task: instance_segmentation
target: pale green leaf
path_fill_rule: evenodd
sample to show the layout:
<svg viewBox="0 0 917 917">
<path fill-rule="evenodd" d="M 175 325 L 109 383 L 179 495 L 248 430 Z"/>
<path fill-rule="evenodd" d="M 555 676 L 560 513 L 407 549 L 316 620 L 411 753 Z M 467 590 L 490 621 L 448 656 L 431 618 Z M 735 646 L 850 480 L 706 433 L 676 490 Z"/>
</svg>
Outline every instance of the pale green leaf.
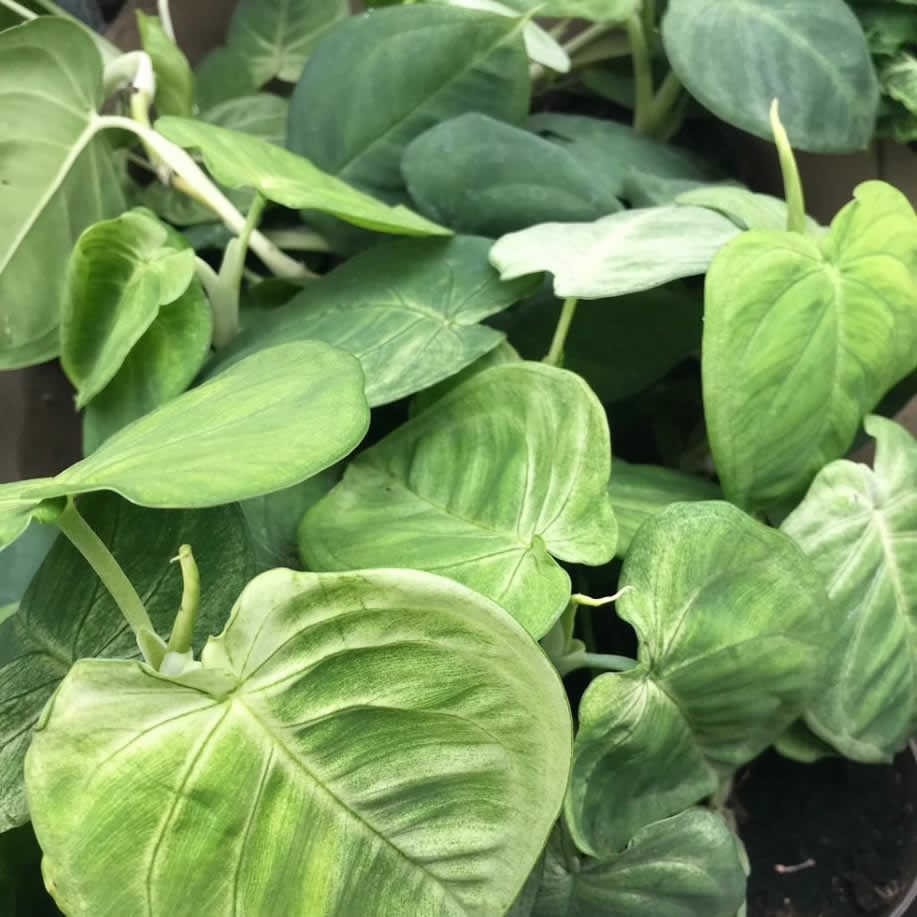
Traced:
<svg viewBox="0 0 917 917">
<path fill-rule="evenodd" d="M 647 826 L 638 832 L 622 852 L 603 860 L 597 860 L 581 854 L 560 827 L 556 828 L 547 847 L 542 882 L 532 917 L 596 917 L 600 915 L 625 915 L 629 917 L 734 917 L 745 898 L 745 874 L 736 839 L 720 816 L 708 810 L 696 808 Z"/>
<path fill-rule="evenodd" d="M 703 349 L 704 404 L 711 449 L 727 497 L 743 506 L 758 507 L 800 496 L 823 465 L 843 455 L 852 444 L 862 418 L 892 386 L 917 366 L 917 217 L 905 196 L 883 182 L 867 182 L 857 187 L 854 200 L 840 211 L 827 234 L 817 239 L 794 233 L 746 232 L 718 253 L 707 276 Z"/>
<path fill-rule="evenodd" d="M 231 130 L 242 132 L 282 147 L 285 141 L 289 103 L 287 99 L 267 92 L 263 92 L 247 96 L 227 100 L 201 113 L 200 120 Z"/>
<path fill-rule="evenodd" d="M 180 146 L 200 149 L 207 167 L 218 182 L 232 188 L 248 187 L 256 189 L 267 199 L 291 208 L 309 208 L 332 214 L 352 224 L 377 231 L 411 235 L 448 235 L 451 231 L 425 219 L 404 206 L 390 206 L 315 167 L 311 162 L 258 137 L 195 120 L 165 117 L 156 121 L 156 129 L 170 140 Z"/>
<path fill-rule="evenodd" d="M 608 182 L 591 173 L 566 150 L 523 129 L 472 112 L 440 124 L 413 140 L 406 148 L 401 169 L 412 198 L 424 214 L 460 232 L 476 233 L 493 237 L 551 220 L 566 222 L 589 221 L 623 209 Z"/>
<path fill-rule="evenodd" d="M 194 278 L 195 254 L 183 239 L 148 211 L 138 208 L 112 220 L 96 223 L 81 235 L 71 256 L 68 268 L 67 291 L 60 317 L 61 363 L 68 377 L 77 389 L 77 407 L 84 407 L 114 378 L 132 349 L 155 321 L 161 307 L 174 302 L 185 293 Z"/>
<path fill-rule="evenodd" d="M 903 427 L 877 415 L 866 419 L 866 430 L 877 439 L 875 468 L 845 460 L 834 461 L 819 473 L 802 503 L 781 525 L 807 552 L 827 583 L 834 663 L 828 686 L 816 697 L 806 713 L 806 721 L 816 734 L 848 758 L 870 763 L 888 762 L 905 746 L 917 726 L 917 442 Z"/>
<path fill-rule="evenodd" d="M 624 22 L 642 6 L 643 0 L 507 0 L 509 5 L 520 11 L 535 12 L 539 15 L 555 17 L 576 18 L 612 23 Z"/>
<path fill-rule="evenodd" d="M 618 526 L 618 555 L 624 557 L 637 531 L 646 520 L 656 515 L 673 502 L 716 500 L 721 498 L 721 491 L 714 483 L 703 478 L 660 466 L 629 463 L 616 458 L 609 490 Z"/>
<path fill-rule="evenodd" d="M 242 57 L 258 88 L 275 78 L 288 82 L 296 82 L 314 45 L 335 22 L 349 14 L 349 4 L 343 0 L 240 0 L 230 22 L 227 44 L 232 53 Z"/>
<path fill-rule="evenodd" d="M 882 88 L 891 98 L 900 103 L 911 113 L 917 114 L 917 57 L 908 52 L 901 52 L 880 69 L 880 77 Z M 911 13 L 913 18 L 917 13 Z"/>
<path fill-rule="evenodd" d="M 88 457 L 52 478 L 0 485 L 0 549 L 19 535 L 42 501 L 99 490 L 113 490 L 136 504 L 161 508 L 213 506 L 276 491 L 314 475 L 349 453 L 363 439 L 370 415 L 363 393 L 363 376 L 356 359 L 321 342 L 288 343 L 253 354 L 202 385 L 182 395 L 122 429 Z"/>
<path fill-rule="evenodd" d="M 606 490 L 610 468 L 609 434 L 603 409 L 585 383 L 574 374 L 542 364 L 518 362 L 480 372 L 353 460 L 342 482 L 306 515 L 300 530 L 300 547 L 307 566 L 313 569 L 348 569 L 393 565 L 433 571 L 451 577 L 502 604 L 538 639 L 544 635 L 562 612 L 570 596 L 570 579 L 554 558 L 576 563 L 603 564 L 613 556 L 617 530 Z"/>
<path fill-rule="evenodd" d="M 770 195 L 757 193 L 733 185 L 717 184 L 695 188 L 678 194 L 674 200 L 677 204 L 703 207 L 717 211 L 736 223 L 741 229 L 782 231 L 788 229 L 788 210 L 784 200 Z M 808 233 L 816 235 L 823 230 L 815 220 L 807 216 Z"/>
<path fill-rule="evenodd" d="M 773 136 L 768 114 L 773 99 L 779 99 L 781 119 L 794 146 L 811 152 L 846 152 L 865 148 L 872 139 L 879 97 L 878 84 L 866 40 L 856 16 L 844 0 L 823 0 L 801 3 L 796 0 L 717 0 L 715 7 L 695 0 L 670 0 L 661 27 L 668 60 L 687 90 L 703 105 L 724 121 L 769 141 Z"/>
<path fill-rule="evenodd" d="M 23 600 L 18 614 L 0 628 L 3 651 L 0 660 L 0 832 L 29 819 L 23 783 L 23 761 L 31 739 L 32 728 L 48 699 L 76 660 L 89 657 L 134 658 L 140 655 L 135 638 L 114 601 L 80 553 L 64 538 L 59 538 L 48 555 Z M 198 648 L 225 624 L 231 604 L 254 571 L 254 558 L 240 510 L 231 506 L 199 511 L 154 511 L 135 507 L 111 494 L 98 494 L 80 500 L 80 510 L 129 576 L 160 633 L 168 636 L 182 597 L 182 579 L 178 566 L 169 564 L 182 543 L 191 543 L 202 576 L 202 599 L 195 643 Z"/>
<path fill-rule="evenodd" d="M 371 406 L 387 403 L 428 387 L 456 373 L 498 345 L 504 336 L 480 321 L 512 305 L 527 294 L 533 285 L 527 280 L 503 284 L 487 262 L 488 240 L 463 235 L 446 240 L 393 240 L 377 244 L 311 284 L 286 305 L 264 313 L 223 352 L 218 368 L 247 354 L 284 341 L 318 339 L 350 352 L 360 359 L 366 381 L 366 394 Z"/>
<path fill-rule="evenodd" d="M 244 590 L 221 637 L 209 642 L 202 655 L 205 668 L 192 678 L 171 680 L 138 663 L 90 660 L 76 664 L 45 712 L 27 758 L 26 777 L 34 827 L 45 854 L 44 872 L 62 909 L 159 916 L 204 912 L 210 917 L 272 913 L 318 917 L 392 917 L 492 917 L 508 910 L 540 855 L 560 806 L 567 780 L 571 726 L 565 692 L 543 653 L 501 608 L 457 584 L 426 574 L 400 570 L 317 576 L 278 569 L 259 576 Z"/>
<path fill-rule="evenodd" d="M 194 101 L 194 78 L 187 58 L 171 37 L 166 33 L 158 16 L 149 16 L 137 9 L 136 14 L 139 33 L 143 48 L 152 60 L 156 81 L 155 103 L 157 112 L 162 115 L 173 115 L 187 117 L 192 116 Z"/>
<path fill-rule="evenodd" d="M 522 38 L 523 20 L 459 8 L 419 4 L 372 11 L 349 18 L 329 33 L 309 59 L 292 99 L 288 141 L 290 149 L 312 160 L 320 168 L 362 188 L 377 191 L 401 191 L 400 163 L 404 149 L 412 139 L 439 122 L 473 111 L 509 122 L 520 122 L 528 111 L 530 84 L 527 58 Z"/>
<path fill-rule="evenodd" d="M 621 212 L 587 223 L 546 223 L 503 236 L 492 246 L 490 258 L 504 280 L 544 271 L 554 274 L 554 293 L 561 298 L 599 299 L 650 289 L 675 279 L 704 273 L 718 250 L 740 232 L 730 220 L 710 210 L 684 206 L 662 206 Z"/>
<path fill-rule="evenodd" d="M 9 369 L 49 360 L 58 353 L 58 315 L 64 293 L 67 258 L 81 231 L 96 221 L 119 213 L 125 206 L 119 178 L 105 138 L 94 138 L 96 129 L 93 122 L 103 94 L 101 57 L 85 28 L 60 18 L 42 17 L 0 33 L 0 124 L 0 192 L 3 202 L 3 217 L 0 221 L 0 369 Z"/>
</svg>

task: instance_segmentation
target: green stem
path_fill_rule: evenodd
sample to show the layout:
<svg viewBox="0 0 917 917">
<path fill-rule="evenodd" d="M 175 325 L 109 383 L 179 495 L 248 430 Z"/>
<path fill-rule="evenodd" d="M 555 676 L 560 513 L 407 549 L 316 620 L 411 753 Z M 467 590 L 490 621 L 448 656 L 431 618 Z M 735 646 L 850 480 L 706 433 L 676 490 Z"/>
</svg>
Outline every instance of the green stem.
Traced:
<svg viewBox="0 0 917 917">
<path fill-rule="evenodd" d="M 646 128 L 647 133 L 654 136 L 666 125 L 670 115 L 674 110 L 681 97 L 682 89 L 682 83 L 674 71 L 670 71 L 664 79 L 655 95 L 648 114 Z"/>
<path fill-rule="evenodd" d="M 645 34 L 648 36 L 652 35 L 656 26 L 656 4 L 655 0 L 643 0 L 643 11 L 642 11 Z"/>
<path fill-rule="evenodd" d="M 142 632 L 155 634 L 155 630 L 144 605 L 137 592 L 108 548 L 86 522 L 70 497 L 63 511 L 55 520 L 56 524 L 87 561 L 110 593 L 140 642 Z"/>
<path fill-rule="evenodd" d="M 555 661 L 555 666 L 562 677 L 573 671 L 588 668 L 610 672 L 622 672 L 631 670 L 637 667 L 638 662 L 630 657 L 616 655 L 587 652 L 579 652 L 562 658 Z"/>
<path fill-rule="evenodd" d="M 807 226 L 803 188 L 793 150 L 788 136 L 779 116 L 779 102 L 774 98 L 770 111 L 770 119 L 778 154 L 783 177 L 787 210 L 787 230 L 805 234 Z"/>
<path fill-rule="evenodd" d="M 608 35 L 595 41 L 571 58 L 571 69 L 579 69 L 598 62 L 626 57 L 631 53 L 630 44 L 627 38 L 622 32 L 618 34 Z"/>
<path fill-rule="evenodd" d="M 601 607 L 612 603 L 628 592 L 632 591 L 634 587 L 630 586 L 624 586 L 614 594 L 610 596 L 595 598 L 582 594 L 576 593 L 571 596 L 571 602 L 577 606 L 583 606 L 591 608 Z"/>
<path fill-rule="evenodd" d="M 170 10 L 169 0 L 158 0 L 158 13 L 163 29 L 172 41 L 176 42 L 176 36 Z"/>
<path fill-rule="evenodd" d="M 654 94 L 651 56 L 640 14 L 636 13 L 627 20 L 626 27 L 631 49 L 635 87 L 635 101 L 633 127 L 638 133 L 645 133 L 654 99 Z"/>
<path fill-rule="evenodd" d="M 543 360 L 547 365 L 557 366 L 561 364 L 565 342 L 577 308 L 578 301 L 577 297 L 570 297 L 564 301 L 561 312 L 549 350 Z"/>
<path fill-rule="evenodd" d="M 191 650 L 194 630 L 200 603 L 200 578 L 198 568 L 189 545 L 182 545 L 175 560 L 179 561 L 183 578 L 183 593 L 181 603 L 167 647 L 168 651 L 185 654 Z"/>
<path fill-rule="evenodd" d="M 266 233 L 269 239 L 282 249 L 295 251 L 322 252 L 326 253 L 331 251 L 331 246 L 325 238 L 313 230 L 292 228 L 274 230 Z"/>
<path fill-rule="evenodd" d="M 572 22 L 572 19 L 568 18 L 564 18 L 556 23 L 547 30 L 549 35 L 555 39 L 559 40 Z"/>
<path fill-rule="evenodd" d="M 596 23 L 575 35 L 562 45 L 563 49 L 567 52 L 568 56 L 572 57 L 577 51 L 591 43 L 608 32 L 616 28 L 616 24 L 612 23 Z"/>
</svg>

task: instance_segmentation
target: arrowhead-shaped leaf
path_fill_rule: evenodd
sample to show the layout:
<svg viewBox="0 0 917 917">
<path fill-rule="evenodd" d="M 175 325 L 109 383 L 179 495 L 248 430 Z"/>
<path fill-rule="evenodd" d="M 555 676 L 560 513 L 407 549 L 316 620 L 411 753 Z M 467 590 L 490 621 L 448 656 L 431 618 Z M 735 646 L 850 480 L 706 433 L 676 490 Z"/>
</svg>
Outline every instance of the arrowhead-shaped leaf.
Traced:
<svg viewBox="0 0 917 917">
<path fill-rule="evenodd" d="M 500 603 L 536 638 L 542 637 L 565 608 L 570 596 L 570 579 L 553 557 L 576 563 L 601 564 L 613 557 L 617 532 L 606 489 L 611 468 L 608 424 L 600 404 L 579 376 L 542 364 L 519 362 L 497 366 L 477 374 L 351 462 L 341 483 L 305 516 L 300 532 L 300 548 L 311 569 L 350 569 L 397 564 L 447 575 Z"/>
<path fill-rule="evenodd" d="M 274 570 L 254 579 L 240 596 L 224 633 L 203 649 L 203 672 L 171 680 L 136 662 L 92 660 L 77 663 L 45 710 L 26 760 L 26 781 L 33 823 L 45 854 L 44 873 L 61 907 L 163 915 L 186 910 L 189 901 L 209 915 L 284 913 L 326 917 L 392 917 L 486 917 L 506 913 L 541 853 L 566 789 L 571 731 L 570 715 L 562 684 L 539 647 L 501 608 L 457 584 L 428 574 L 399 570 L 320 575 Z"/>
</svg>

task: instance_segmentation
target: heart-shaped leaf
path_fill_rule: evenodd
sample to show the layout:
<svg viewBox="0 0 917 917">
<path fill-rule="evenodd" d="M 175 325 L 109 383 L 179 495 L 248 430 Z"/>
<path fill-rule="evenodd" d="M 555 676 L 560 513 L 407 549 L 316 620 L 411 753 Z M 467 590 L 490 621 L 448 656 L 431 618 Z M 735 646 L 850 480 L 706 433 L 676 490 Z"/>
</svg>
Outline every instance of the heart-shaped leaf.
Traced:
<svg viewBox="0 0 917 917">
<path fill-rule="evenodd" d="M 847 757 L 866 762 L 889 762 L 906 744 L 917 725 L 917 442 L 904 428 L 885 418 L 870 416 L 865 427 L 877 440 L 875 468 L 841 459 L 820 471 L 801 505 L 784 521 L 782 528 L 800 544 L 827 581 L 834 661 L 828 686 L 813 700 L 805 719 L 817 734 Z"/>
<path fill-rule="evenodd" d="M 472 110 L 507 122 L 521 122 L 528 109 L 530 84 L 527 58 L 522 38 L 523 20 L 459 8 L 419 4 L 372 11 L 348 18 L 325 37 L 308 61 L 296 89 L 291 106 L 288 141 L 290 149 L 312 160 L 318 167 L 357 186 L 376 191 L 401 191 L 401 158 L 407 143 L 434 125 Z"/>
<path fill-rule="evenodd" d="M 487 369 L 471 378 L 351 462 L 340 485 L 306 514 L 300 532 L 300 548 L 310 569 L 351 569 L 394 564 L 441 573 L 467 585 L 503 605 L 536 638 L 544 637 L 570 598 L 570 579 L 553 557 L 576 563 L 601 564 L 613 557 L 617 532 L 606 488 L 610 470 L 609 434 L 603 409 L 579 376 L 541 364 L 518 362 Z"/>
<path fill-rule="evenodd" d="M 816 239 L 796 233 L 746 232 L 718 253 L 707 276 L 702 366 L 705 410 L 712 453 L 727 497 L 753 509 L 803 494 L 817 471 L 849 450 L 863 417 L 892 386 L 917 366 L 917 218 L 906 197 L 883 182 L 867 182 L 857 187 L 854 200 L 837 214 L 827 235 Z"/>
<path fill-rule="evenodd" d="M 791 0 L 717 0 L 715 15 L 708 4 L 697 0 L 669 0 L 662 24 L 662 34 L 668 59 L 687 90 L 714 114 L 733 125 L 770 141 L 772 134 L 768 112 L 773 99 L 779 99 L 781 118 L 795 147 L 815 152 L 843 152 L 865 148 L 872 139 L 879 97 L 877 80 L 862 28 L 845 0 L 818 0 L 802 3 Z"/>
<path fill-rule="evenodd" d="M 0 832 L 26 821 L 29 816 L 23 780 L 23 764 L 34 724 L 49 698 L 77 659 L 93 657 L 136 659 L 139 655 L 136 640 L 114 601 L 85 560 L 66 538 L 58 538 L 26 593 L 18 613 L 0 627 L 0 807 Z M 254 555 L 239 508 L 231 506 L 198 511 L 157 511 L 137 508 L 112 494 L 99 494 L 80 499 L 80 511 L 130 577 L 159 632 L 168 635 L 182 596 L 182 576 L 170 563 L 182 543 L 192 544 L 203 581 L 195 647 L 201 647 L 208 636 L 218 633 L 227 619 L 229 608 L 254 571 Z"/>
<path fill-rule="evenodd" d="M 68 288 L 61 315 L 61 364 L 77 391 L 77 407 L 84 407 L 113 379 L 134 346 L 155 321 L 161 307 L 176 301 L 186 292 L 194 279 L 195 253 L 180 236 L 145 209 L 137 209 L 111 220 L 96 223 L 82 234 L 71 256 L 68 271 Z"/>
<path fill-rule="evenodd" d="M 707 810 L 696 808 L 648 826 L 637 832 L 625 851 L 600 861 L 581 854 L 560 826 L 555 830 L 547 847 L 541 884 L 532 917 L 585 917 L 589 915 L 626 915 L 630 917 L 735 917 L 745 898 L 745 875 L 737 841 L 721 816 Z"/>
<path fill-rule="evenodd" d="M 684 206 L 662 206 L 618 212 L 590 223 L 546 223 L 503 236 L 493 246 L 489 258 L 504 280 L 544 271 L 554 274 L 554 292 L 560 298 L 598 299 L 646 290 L 676 279 L 704 273 L 718 250 L 738 234 L 739 230 L 730 220 L 710 210 Z"/>
<path fill-rule="evenodd" d="M 260 575 L 243 591 L 223 634 L 203 649 L 203 672 L 171 680 L 138 663 L 92 660 L 77 663 L 45 710 L 26 760 L 26 781 L 33 823 L 45 855 L 44 872 L 61 908 L 168 914 L 186 910 L 189 901 L 212 916 L 275 913 L 316 917 L 392 917 L 490 917 L 508 910 L 541 852 L 562 801 L 569 765 L 570 715 L 562 685 L 540 648 L 501 608 L 459 585 L 432 575 L 401 570 L 319 575 L 277 570 Z"/>
<path fill-rule="evenodd" d="M 220 354 L 219 368 L 259 349 L 288 341 L 318 339 L 350 352 L 360 359 L 366 379 L 366 394 L 371 406 L 387 403 L 428 387 L 455 374 L 501 343 L 502 333 L 479 322 L 521 300 L 535 285 L 531 278 L 503 284 L 486 259 L 490 240 L 462 235 L 448 240 L 393 240 L 379 243 L 311 284 L 286 305 L 265 313 Z"/>
<path fill-rule="evenodd" d="M 377 231 L 411 235 L 449 235 L 451 231 L 427 220 L 402 205 L 390 206 L 352 187 L 345 182 L 318 169 L 309 161 L 258 137 L 195 120 L 165 117 L 156 122 L 157 130 L 179 146 L 200 149 L 208 169 L 218 182 L 232 188 L 251 187 L 263 194 L 267 199 L 294 209 L 309 208 L 332 214 L 352 224 Z"/>
<path fill-rule="evenodd" d="M 369 413 L 363 392 L 363 375 L 355 358 L 319 342 L 295 342 L 261 351 L 122 429 L 88 457 L 52 478 L 0 485 L 0 548 L 18 537 L 43 501 L 98 490 L 113 490 L 136 504 L 161 508 L 214 506 L 275 491 L 310 477 L 346 455 L 360 442 L 368 426 Z"/>
<path fill-rule="evenodd" d="M 111 157 L 107 140 L 95 137 L 94 117 L 103 95 L 101 58 L 86 29 L 59 17 L 41 17 L 0 33 L 0 121 L 4 125 L 0 148 L 0 188 L 3 200 L 3 217 L 0 221 L 0 370 L 47 361 L 58 353 L 58 316 L 64 292 L 67 260 L 80 232 L 98 220 L 120 213 L 125 207 L 121 183 Z"/>
</svg>

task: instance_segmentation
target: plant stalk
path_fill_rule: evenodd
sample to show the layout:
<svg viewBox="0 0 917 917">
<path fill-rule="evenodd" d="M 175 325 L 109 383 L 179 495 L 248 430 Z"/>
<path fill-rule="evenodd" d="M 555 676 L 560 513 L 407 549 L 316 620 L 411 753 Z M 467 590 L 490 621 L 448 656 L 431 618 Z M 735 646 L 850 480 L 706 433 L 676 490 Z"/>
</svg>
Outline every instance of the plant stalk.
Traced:
<svg viewBox="0 0 917 917">
<path fill-rule="evenodd" d="M 777 148 L 783 178 L 787 208 L 787 230 L 805 234 L 807 226 L 803 188 L 793 150 L 788 136 L 779 116 L 779 101 L 774 98 L 770 111 L 770 120 Z"/>
<path fill-rule="evenodd" d="M 670 71 L 661 84 L 653 99 L 647 118 L 647 122 L 645 126 L 646 132 L 654 137 L 658 135 L 663 127 L 667 125 L 668 120 L 680 99 L 682 91 L 682 83 L 674 71 Z"/>
<path fill-rule="evenodd" d="M 158 0 L 158 13 L 163 29 L 172 41 L 176 43 L 176 36 L 170 10 L 169 0 Z"/>
<path fill-rule="evenodd" d="M 561 312 L 549 350 L 543 360 L 547 365 L 560 366 L 562 361 L 565 342 L 576 311 L 578 301 L 577 297 L 569 297 L 563 304 Z"/>
<path fill-rule="evenodd" d="M 608 32 L 617 27 L 616 23 L 596 23 L 575 35 L 562 45 L 563 48 L 571 58 L 579 50 L 585 47 Z"/>
<path fill-rule="evenodd" d="M 183 593 L 181 603 L 167 647 L 168 651 L 181 654 L 188 653 L 192 647 L 193 634 L 200 604 L 200 580 L 199 571 L 190 546 L 186 544 L 180 547 L 176 560 L 180 563 L 183 580 Z"/>
<path fill-rule="evenodd" d="M 638 662 L 630 657 L 589 652 L 581 652 L 569 655 L 555 661 L 555 666 L 562 677 L 573 671 L 588 668 L 609 672 L 624 672 L 637 668 Z"/>
<path fill-rule="evenodd" d="M 646 134 L 654 100 L 654 93 L 651 55 L 640 13 L 634 13 L 627 21 L 626 26 L 632 54 L 635 85 L 635 100 L 633 126 L 635 131 Z"/>
</svg>

